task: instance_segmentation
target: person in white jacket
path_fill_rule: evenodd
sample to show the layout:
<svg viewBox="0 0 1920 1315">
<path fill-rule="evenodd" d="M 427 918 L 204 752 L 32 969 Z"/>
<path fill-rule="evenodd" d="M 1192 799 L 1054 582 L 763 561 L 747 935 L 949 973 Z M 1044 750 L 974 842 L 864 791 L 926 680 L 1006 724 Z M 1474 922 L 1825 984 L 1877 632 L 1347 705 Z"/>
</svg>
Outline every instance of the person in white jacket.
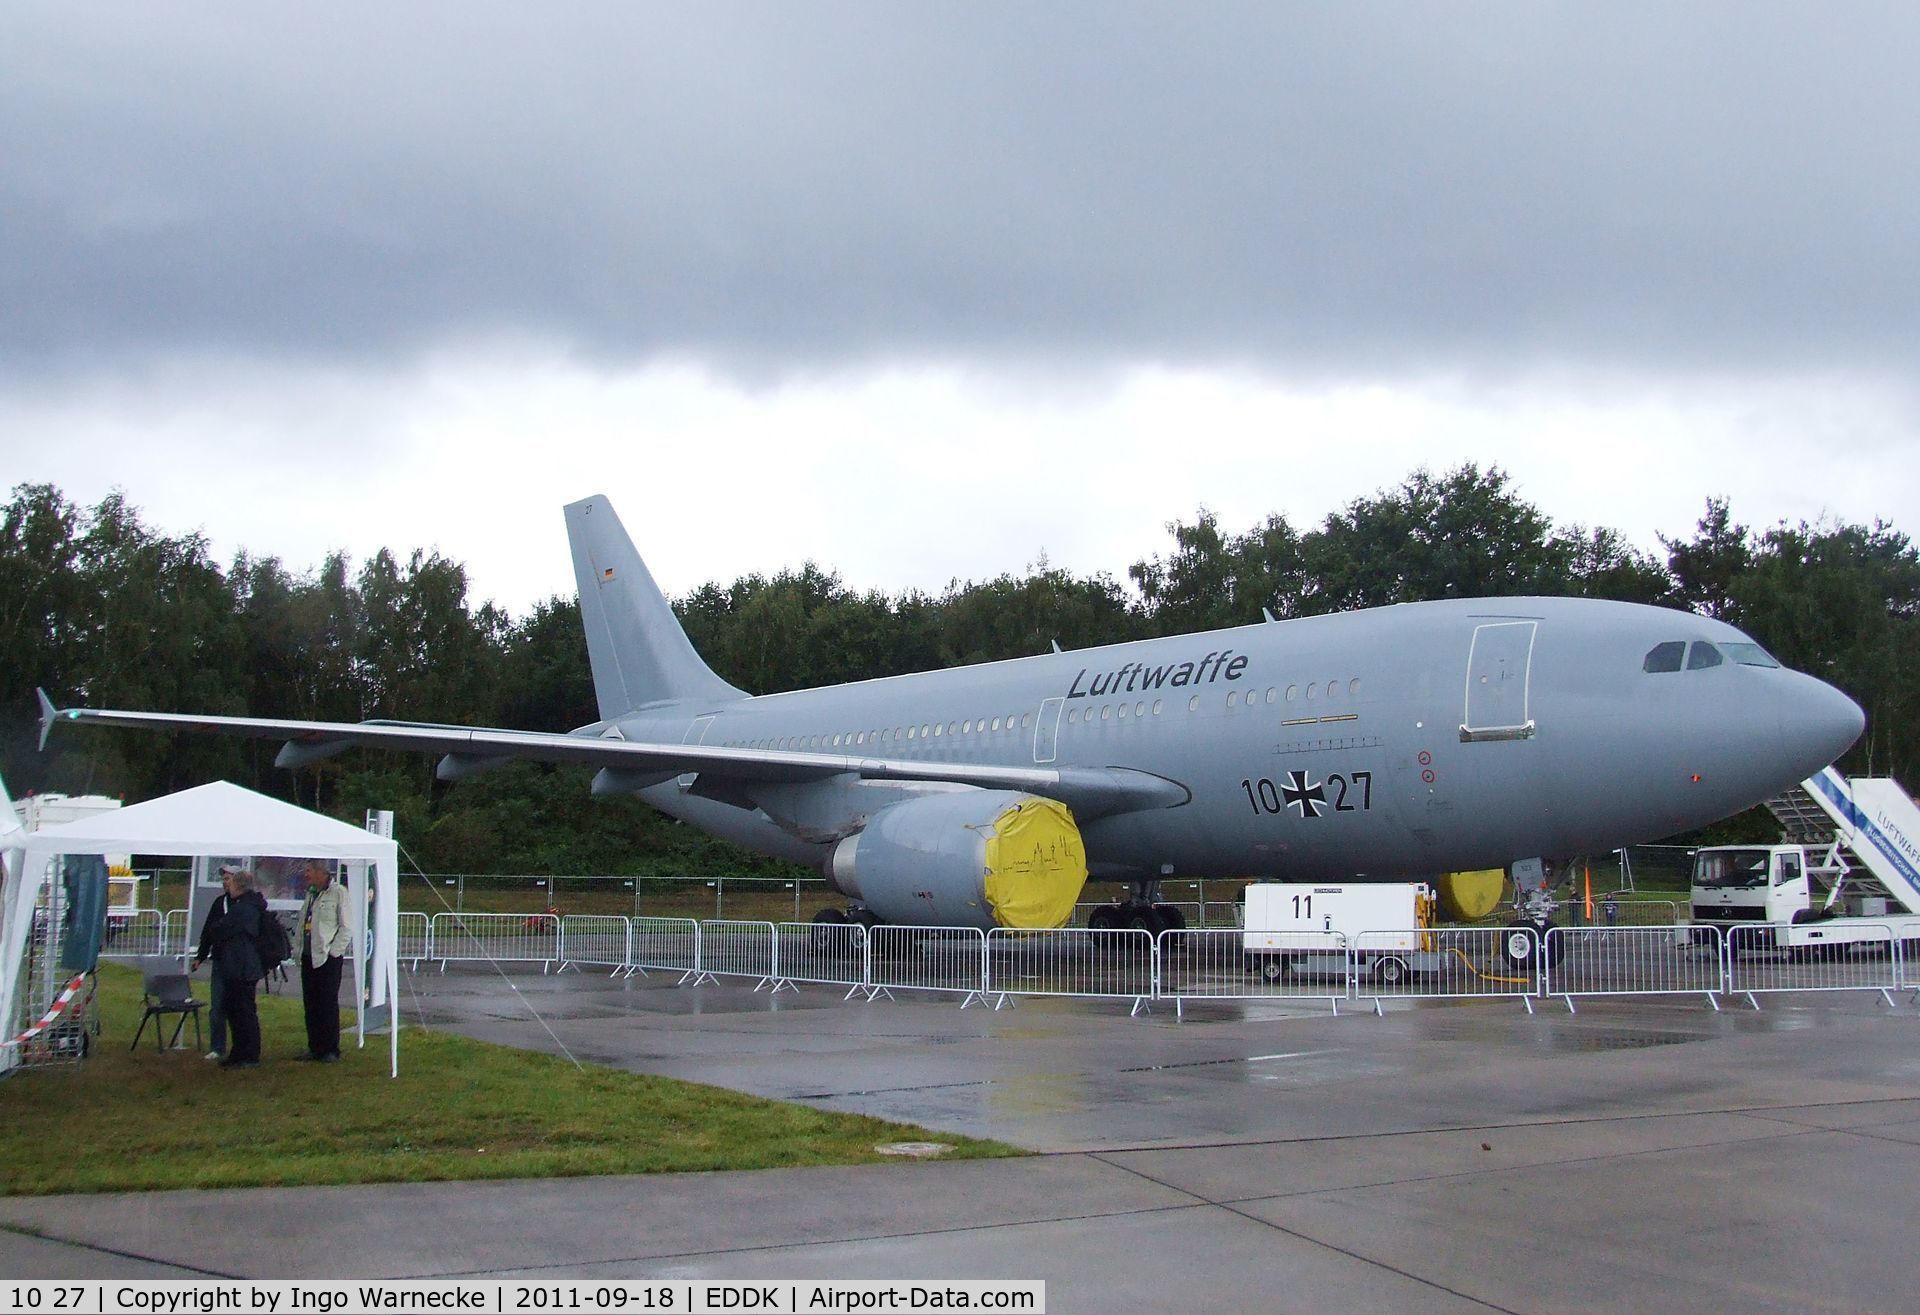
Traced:
<svg viewBox="0 0 1920 1315">
<path fill-rule="evenodd" d="M 352 940 L 345 916 L 346 890 L 334 880 L 325 862 L 308 860 L 303 873 L 308 889 L 303 907 L 298 947 L 308 1048 L 307 1054 L 298 1058 L 321 1062 L 337 1062 L 340 1057 L 339 993 L 345 956 Z"/>
</svg>

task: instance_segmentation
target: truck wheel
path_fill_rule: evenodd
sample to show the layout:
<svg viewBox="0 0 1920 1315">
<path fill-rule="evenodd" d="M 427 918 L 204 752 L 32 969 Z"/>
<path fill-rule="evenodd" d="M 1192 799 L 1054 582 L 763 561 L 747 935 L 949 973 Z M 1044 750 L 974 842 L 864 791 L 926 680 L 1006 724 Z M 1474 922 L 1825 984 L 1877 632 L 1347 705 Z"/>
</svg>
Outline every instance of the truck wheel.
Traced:
<svg viewBox="0 0 1920 1315">
<path fill-rule="evenodd" d="M 1292 962 L 1284 956 L 1266 956 L 1260 960 L 1257 971 L 1266 980 L 1270 982 L 1280 981 L 1291 974 Z"/>
<path fill-rule="evenodd" d="M 1408 975 L 1408 965 L 1399 958 L 1388 956 L 1376 960 L 1372 967 L 1371 974 L 1376 982 L 1389 986 L 1397 985 L 1405 981 Z"/>
</svg>

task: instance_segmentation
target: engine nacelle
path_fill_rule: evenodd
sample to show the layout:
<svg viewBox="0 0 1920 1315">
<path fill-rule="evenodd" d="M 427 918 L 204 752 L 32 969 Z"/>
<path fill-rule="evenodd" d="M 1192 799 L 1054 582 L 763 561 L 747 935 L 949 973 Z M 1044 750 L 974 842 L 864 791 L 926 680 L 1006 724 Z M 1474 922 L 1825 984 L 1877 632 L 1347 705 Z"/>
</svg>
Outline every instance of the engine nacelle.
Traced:
<svg viewBox="0 0 1920 1315">
<path fill-rule="evenodd" d="M 863 831 L 837 844 L 828 868 L 835 886 L 890 923 L 947 926 L 1050 928 L 1067 924 L 1087 877 L 1084 845 L 1069 810 L 1058 801 L 1012 791 L 974 790 L 905 800 L 878 810 Z"/>
</svg>

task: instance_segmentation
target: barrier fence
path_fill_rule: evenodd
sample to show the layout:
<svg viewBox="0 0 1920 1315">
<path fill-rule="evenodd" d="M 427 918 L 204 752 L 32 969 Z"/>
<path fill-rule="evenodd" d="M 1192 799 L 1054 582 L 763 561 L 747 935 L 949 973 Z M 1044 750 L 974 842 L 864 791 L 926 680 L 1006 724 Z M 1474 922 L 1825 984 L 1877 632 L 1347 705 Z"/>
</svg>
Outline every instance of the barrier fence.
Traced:
<svg viewBox="0 0 1920 1315">
<path fill-rule="evenodd" d="M 1891 924 L 1853 922 L 1739 926 L 1726 936 L 1713 926 L 1560 926 L 1540 938 L 1531 929 L 1498 927 L 1377 929 L 1347 937 L 1328 931 L 1245 934 L 1236 929 L 1031 931 L 923 926 L 799 923 L 583 914 L 402 913 L 397 954 L 409 962 L 506 962 L 605 967 L 612 973 L 673 972 L 681 983 L 751 977 L 756 989 L 789 990 L 801 983 L 846 987 L 846 998 L 910 991 L 958 994 L 964 1007 L 980 1000 L 1001 1007 L 1024 995 L 1130 1000 L 1136 1014 L 1155 1000 L 1172 1000 L 1182 1015 L 1187 1000 L 1328 1001 L 1371 1001 L 1378 1013 L 1384 1000 L 1512 998 L 1525 1002 L 1558 997 L 1572 1010 L 1576 997 L 1701 995 L 1717 1010 L 1720 995 L 1741 994 L 1757 1009 L 1761 995 L 1803 992 L 1874 992 L 1893 1004 L 1893 992 L 1920 993 L 1920 939 L 1903 942 Z M 103 959 L 190 954 L 184 909 L 114 917 Z"/>
<path fill-rule="evenodd" d="M 398 915 L 398 926 L 396 944 L 396 959 L 409 962 L 415 968 L 421 961 L 433 958 L 432 947 L 431 924 L 428 914 L 417 912 L 403 912 Z"/>
<path fill-rule="evenodd" d="M 1016 995 L 1132 998 L 1134 1013 L 1141 1012 L 1157 992 L 1158 940 L 1144 929 L 1087 930 L 1015 930 L 996 928 L 986 934 L 985 993 L 998 1009 Z"/>
<path fill-rule="evenodd" d="M 1478 928 L 1392 929 L 1361 932 L 1354 939 L 1350 960 L 1355 996 L 1373 1001 L 1378 1014 L 1383 999 L 1400 998 L 1449 999 L 1507 997 L 1521 999 L 1531 1013 L 1533 998 L 1541 982 L 1534 969 L 1540 961 L 1540 941 L 1532 929 Z"/>
<path fill-rule="evenodd" d="M 1547 932 L 1541 957 L 1546 969 L 1541 996 L 1560 996 L 1572 1011 L 1574 996 L 1702 994 L 1717 1011 L 1719 993 L 1727 989 L 1724 947 L 1717 926 L 1678 929 L 1657 927 L 1554 927 Z"/>
<path fill-rule="evenodd" d="M 898 990 L 961 993 L 963 1007 L 986 1000 L 986 933 L 976 928 L 949 928 L 903 925 L 882 925 L 869 929 L 867 994 L 874 996 Z"/>
<path fill-rule="evenodd" d="M 1347 997 L 1349 981 L 1347 938 L 1340 932 L 1304 931 L 1261 934 L 1259 949 L 1249 952 L 1244 934 L 1238 930 L 1206 929 L 1162 935 L 1158 948 L 1160 996 L 1174 999 L 1182 1016 L 1187 999 L 1325 999 L 1337 1014 L 1337 1000 Z"/>
<path fill-rule="evenodd" d="M 704 920 L 700 925 L 698 981 L 714 980 L 723 975 L 756 978 L 755 990 L 770 988 L 777 992 L 780 988 L 776 970 L 777 943 L 774 923 L 734 920 Z"/>
<path fill-rule="evenodd" d="M 1798 926 L 1740 926 L 1732 929 L 1726 944 L 1727 991 L 1745 996 L 1756 1010 L 1760 993 L 1863 991 L 1877 992 L 1891 1005 L 1891 992 L 1902 988 L 1902 955 L 1890 925 L 1848 924 L 1845 939 L 1834 939 L 1831 925 L 1805 924 Z M 1920 979 L 1908 984 L 1920 990 Z"/>
<path fill-rule="evenodd" d="M 629 959 L 624 971 L 630 976 L 636 972 L 644 975 L 650 970 L 679 973 L 681 983 L 699 974 L 701 941 L 699 922 L 690 918 L 654 917 L 629 918 Z"/>
<path fill-rule="evenodd" d="M 546 914 L 439 913 L 432 916 L 430 929 L 432 957 L 440 962 L 442 971 L 451 961 L 542 962 L 544 971 L 551 970 L 559 955 L 559 917 Z"/>
<path fill-rule="evenodd" d="M 631 957 L 629 940 L 631 923 L 628 918 L 616 915 L 568 915 L 559 919 L 558 946 L 559 970 L 584 965 L 612 968 L 614 974 L 623 972 Z"/>
<path fill-rule="evenodd" d="M 111 914 L 106 918 L 99 957 L 113 959 L 156 957 L 168 954 L 167 920 L 158 910 L 143 910 L 130 914 Z M 181 927 L 185 926 L 185 916 L 182 910 Z"/>
</svg>

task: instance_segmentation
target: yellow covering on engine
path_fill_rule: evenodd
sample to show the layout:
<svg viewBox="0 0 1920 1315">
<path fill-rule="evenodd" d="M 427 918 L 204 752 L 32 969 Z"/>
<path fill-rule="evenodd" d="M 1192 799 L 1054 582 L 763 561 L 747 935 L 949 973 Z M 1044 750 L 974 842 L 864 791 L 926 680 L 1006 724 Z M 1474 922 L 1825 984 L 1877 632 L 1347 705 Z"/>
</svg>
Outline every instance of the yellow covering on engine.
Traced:
<svg viewBox="0 0 1920 1315">
<path fill-rule="evenodd" d="M 1070 812 L 1063 804 L 1047 798 L 1029 797 L 996 818 L 986 839 L 984 892 L 997 924 L 1013 928 L 1038 929 L 1063 927 L 1070 919 L 1087 878 L 1084 845 Z"/>
<path fill-rule="evenodd" d="M 1488 916 L 1500 905 L 1505 887 L 1505 873 L 1504 868 L 1442 873 L 1435 883 L 1443 910 L 1450 919 L 1456 921 L 1476 921 Z"/>
</svg>

